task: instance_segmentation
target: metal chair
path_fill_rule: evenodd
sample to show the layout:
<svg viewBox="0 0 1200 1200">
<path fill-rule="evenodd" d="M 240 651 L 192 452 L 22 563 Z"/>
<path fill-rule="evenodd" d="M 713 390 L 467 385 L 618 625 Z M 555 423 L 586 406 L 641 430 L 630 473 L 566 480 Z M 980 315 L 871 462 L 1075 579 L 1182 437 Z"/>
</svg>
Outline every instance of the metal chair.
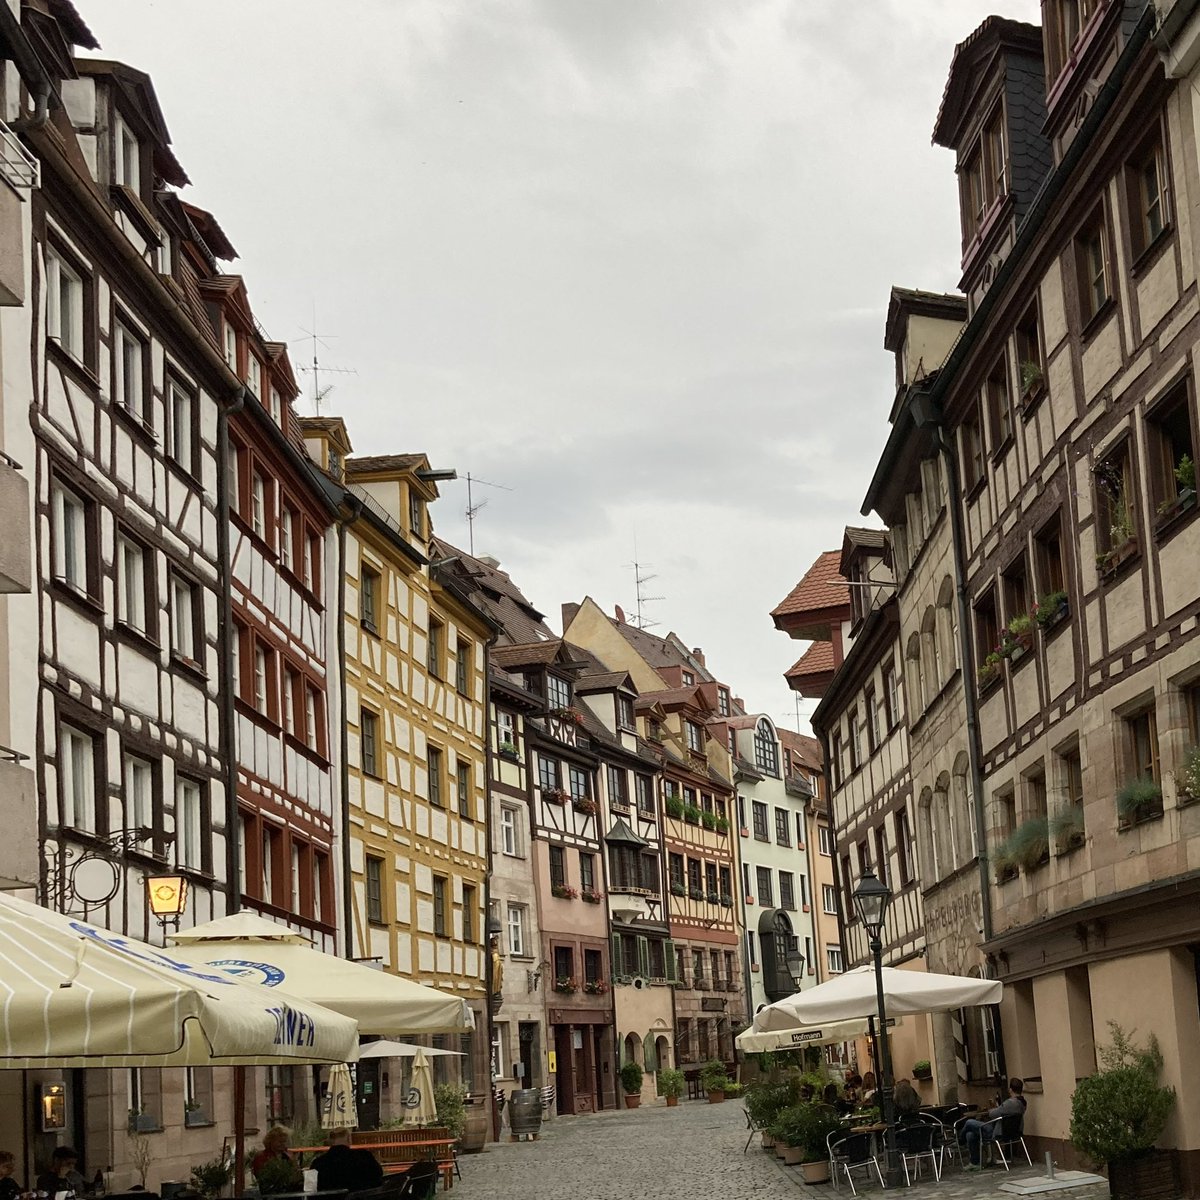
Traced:
<svg viewBox="0 0 1200 1200">
<path fill-rule="evenodd" d="M 999 1118 L 995 1122 L 1000 1126 L 990 1145 L 994 1146 L 1006 1171 L 1010 1170 L 1009 1157 L 1016 1158 L 1015 1148 L 1019 1148 L 1024 1153 L 1028 1165 L 1032 1166 L 1031 1157 L 1023 1136 L 1023 1114 L 1019 1116 L 1007 1116 Z"/>
<path fill-rule="evenodd" d="M 874 1167 L 881 1188 L 886 1186 L 875 1152 L 872 1135 L 868 1133 L 842 1135 L 838 1132 L 831 1132 L 827 1138 L 832 1176 L 836 1189 L 840 1188 L 838 1172 L 844 1170 L 854 1196 L 858 1195 L 851 1171 Z"/>
<path fill-rule="evenodd" d="M 897 1127 L 894 1132 L 895 1142 L 904 1170 L 906 1187 L 912 1184 L 909 1168 L 911 1162 L 915 1177 L 920 1178 L 922 1160 L 928 1158 L 934 1170 L 936 1181 L 940 1182 L 942 1159 L 944 1151 L 944 1137 L 940 1127 L 927 1121 L 919 1121 Z"/>
<path fill-rule="evenodd" d="M 743 1150 L 744 1155 L 746 1153 L 755 1133 L 760 1131 L 759 1127 L 755 1124 L 748 1109 L 744 1110 L 748 1131 L 748 1138 Z"/>
</svg>

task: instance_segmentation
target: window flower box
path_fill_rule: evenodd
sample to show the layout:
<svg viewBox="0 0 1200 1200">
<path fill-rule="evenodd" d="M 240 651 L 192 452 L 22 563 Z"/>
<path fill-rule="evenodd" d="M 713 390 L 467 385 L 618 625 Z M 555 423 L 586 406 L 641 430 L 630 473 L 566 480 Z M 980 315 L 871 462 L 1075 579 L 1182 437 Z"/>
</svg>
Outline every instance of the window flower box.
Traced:
<svg viewBox="0 0 1200 1200">
<path fill-rule="evenodd" d="M 730 826 L 727 818 L 722 816 L 717 816 L 715 822 L 715 828 L 718 833 L 722 835 L 727 834 Z"/>
<path fill-rule="evenodd" d="M 671 882 L 670 889 L 673 896 L 684 897 L 687 895 L 687 889 L 684 884 L 677 882 Z"/>
<path fill-rule="evenodd" d="M 981 692 L 987 689 L 1000 679 L 1002 672 L 1002 659 L 1000 651 L 996 650 L 989 653 L 977 669 L 977 676 L 978 686 Z"/>
<path fill-rule="evenodd" d="M 560 807 L 564 807 L 569 796 L 567 792 L 558 788 L 542 788 L 542 800 Z"/>
<path fill-rule="evenodd" d="M 559 977 L 555 979 L 553 987 L 555 992 L 563 994 L 574 994 L 578 989 L 576 981 L 571 977 Z"/>
<path fill-rule="evenodd" d="M 1200 746 L 1195 746 L 1186 755 L 1183 765 L 1176 773 L 1177 797 L 1177 806 L 1183 806 L 1200 801 Z"/>
<path fill-rule="evenodd" d="M 572 797 L 572 806 L 576 811 L 586 815 L 594 815 L 597 808 L 595 800 L 590 797 L 584 796 L 582 797 Z"/>
<path fill-rule="evenodd" d="M 605 993 L 608 989 L 607 984 L 601 979 L 585 981 L 582 989 L 584 993 L 592 995 L 600 995 Z"/>
<path fill-rule="evenodd" d="M 583 724 L 583 714 L 576 708 L 570 707 L 555 710 L 552 715 L 558 718 L 578 726 Z"/>
<path fill-rule="evenodd" d="M 673 795 L 668 795 L 665 800 L 665 806 L 667 815 L 678 820 L 684 816 L 685 807 L 683 801 L 679 798 Z"/>
<path fill-rule="evenodd" d="M 701 811 L 700 817 L 702 825 L 708 830 L 715 831 L 717 822 L 715 814 L 708 811 Z"/>
<path fill-rule="evenodd" d="M 1044 633 L 1054 628 L 1068 617 L 1070 611 L 1068 594 L 1064 591 L 1055 591 L 1042 596 L 1034 606 L 1031 615 Z"/>
<path fill-rule="evenodd" d="M 518 751 L 517 747 L 514 743 L 507 741 L 502 741 L 498 747 L 498 752 L 500 756 L 513 761 L 516 761 L 518 757 Z"/>
<path fill-rule="evenodd" d="M 720 896 L 719 892 L 710 890 L 706 894 L 706 899 L 709 904 L 720 904 Z"/>
<path fill-rule="evenodd" d="M 730 908 L 733 906 L 733 897 L 728 893 L 722 893 L 720 896 L 720 903 L 723 907 Z"/>
<path fill-rule="evenodd" d="M 1119 828 L 1128 829 L 1143 822 L 1159 818 L 1163 815 L 1162 790 L 1158 782 L 1148 776 L 1126 781 L 1116 796 Z"/>
<path fill-rule="evenodd" d="M 705 893 L 702 888 L 694 887 L 689 887 L 689 898 L 695 901 L 703 901 L 705 897 Z"/>
<path fill-rule="evenodd" d="M 683 809 L 683 818 L 687 823 L 695 825 L 700 823 L 701 817 L 701 810 L 693 805 L 685 805 Z"/>
<path fill-rule="evenodd" d="M 1098 554 L 1096 560 L 1098 570 L 1102 579 L 1107 581 L 1115 576 L 1123 565 L 1134 557 L 1138 551 L 1138 541 L 1136 536 L 1130 536 L 1119 545 Z"/>
<path fill-rule="evenodd" d="M 603 900 L 603 894 L 595 890 L 582 890 L 581 897 L 584 902 L 592 904 L 600 904 Z"/>
<path fill-rule="evenodd" d="M 573 900 L 577 898 L 579 894 L 575 888 L 565 884 L 553 884 L 551 889 L 552 895 L 556 898 L 568 900 Z"/>
</svg>

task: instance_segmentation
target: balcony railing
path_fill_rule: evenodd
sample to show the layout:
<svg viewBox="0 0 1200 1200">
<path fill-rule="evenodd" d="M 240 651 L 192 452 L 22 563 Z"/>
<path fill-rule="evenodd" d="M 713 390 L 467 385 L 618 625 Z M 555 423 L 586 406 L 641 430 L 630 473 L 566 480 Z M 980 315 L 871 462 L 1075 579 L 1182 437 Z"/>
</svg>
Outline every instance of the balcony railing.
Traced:
<svg viewBox="0 0 1200 1200">
<path fill-rule="evenodd" d="M 11 128 L 0 120 L 0 170 L 6 182 L 16 190 L 40 188 L 40 162 L 21 143 Z"/>
</svg>

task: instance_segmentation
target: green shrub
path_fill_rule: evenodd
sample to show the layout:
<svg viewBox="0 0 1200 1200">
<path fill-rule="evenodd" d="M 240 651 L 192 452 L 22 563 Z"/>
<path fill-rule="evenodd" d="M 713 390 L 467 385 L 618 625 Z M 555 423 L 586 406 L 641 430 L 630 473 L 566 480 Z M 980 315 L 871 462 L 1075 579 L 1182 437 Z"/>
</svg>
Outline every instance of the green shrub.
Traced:
<svg viewBox="0 0 1200 1200">
<path fill-rule="evenodd" d="M 636 1062 L 631 1060 L 622 1065 L 619 1073 L 622 1087 L 626 1094 L 632 1095 L 640 1093 L 644 1076 L 643 1068 Z"/>
<path fill-rule="evenodd" d="M 926 1073 L 931 1071 L 931 1062 L 927 1059 L 922 1059 L 914 1063 L 913 1068 L 914 1074 Z"/>
<path fill-rule="evenodd" d="M 700 1078 L 702 1089 L 707 1092 L 712 1091 L 723 1091 L 729 1081 L 723 1064 L 717 1060 L 711 1060 L 701 1069 Z"/>
<path fill-rule="evenodd" d="M 303 1183 L 303 1174 L 301 1169 L 294 1161 L 279 1157 L 267 1160 L 255 1175 L 260 1194 L 264 1196 L 282 1192 L 298 1191 Z"/>
<path fill-rule="evenodd" d="M 727 1099 L 736 1099 L 742 1097 L 744 1092 L 744 1088 L 742 1084 L 728 1079 L 722 1088 Z"/>
<path fill-rule="evenodd" d="M 1043 817 L 1035 817 L 1025 821 L 1015 830 L 1006 843 L 1009 856 L 1026 871 L 1032 871 L 1049 857 L 1049 835 L 1048 820 Z"/>
<path fill-rule="evenodd" d="M 686 1082 L 682 1071 L 676 1069 L 664 1068 L 657 1073 L 657 1085 L 659 1093 L 665 1097 L 678 1097 L 682 1095 Z"/>
<path fill-rule="evenodd" d="M 683 817 L 684 813 L 684 803 L 681 798 L 671 794 L 666 797 L 665 802 L 665 806 L 667 813 L 670 817 L 678 819 Z"/>
<path fill-rule="evenodd" d="M 460 1139 L 465 1127 L 465 1111 L 466 1089 L 460 1085 L 445 1083 L 435 1085 L 434 1094 L 438 1125 L 444 1126 L 452 1137 Z"/>
<path fill-rule="evenodd" d="M 1069 805 L 1050 818 L 1049 829 L 1055 838 L 1060 853 L 1083 844 L 1085 837 L 1084 813 L 1081 805 Z"/>
<path fill-rule="evenodd" d="M 206 1200 L 215 1200 L 229 1183 L 233 1175 L 232 1163 L 222 1155 L 207 1162 L 198 1165 L 192 1168 L 190 1179 L 193 1188 Z"/>
<path fill-rule="evenodd" d="M 774 1081 L 763 1079 L 752 1084 L 746 1091 L 745 1105 L 751 1120 L 756 1128 L 767 1129 L 781 1111 L 797 1101 L 798 1097 L 798 1090 L 790 1080 Z"/>
<path fill-rule="evenodd" d="M 1122 820 L 1135 820 L 1146 812 L 1161 804 L 1162 792 L 1160 785 L 1152 778 L 1147 776 L 1128 781 L 1117 794 L 1117 804 L 1118 814 Z"/>
<path fill-rule="evenodd" d="M 841 1128 L 837 1113 L 827 1105 L 816 1103 L 800 1103 L 789 1107 L 780 1112 L 768 1130 L 769 1135 L 789 1147 L 798 1147 L 804 1150 L 806 1161 L 818 1161 L 826 1156 L 828 1134 Z"/>
<path fill-rule="evenodd" d="M 1113 1044 L 1100 1052 L 1102 1069 L 1079 1082 L 1073 1095 L 1070 1137 L 1075 1147 L 1097 1164 L 1106 1164 L 1136 1157 L 1150 1150 L 1164 1130 L 1175 1102 L 1175 1090 L 1158 1083 L 1163 1061 L 1156 1039 L 1152 1035 L 1146 1048 L 1137 1047 L 1115 1022 L 1108 1022 Z"/>
</svg>

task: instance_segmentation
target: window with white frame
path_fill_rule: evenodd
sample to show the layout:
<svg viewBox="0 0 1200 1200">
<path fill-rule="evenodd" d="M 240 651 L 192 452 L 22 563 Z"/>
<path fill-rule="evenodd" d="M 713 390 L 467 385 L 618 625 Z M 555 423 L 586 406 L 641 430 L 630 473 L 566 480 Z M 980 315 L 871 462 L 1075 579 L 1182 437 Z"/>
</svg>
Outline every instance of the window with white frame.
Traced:
<svg viewBox="0 0 1200 1200">
<path fill-rule="evenodd" d="M 552 674 L 548 674 L 546 680 L 547 702 L 549 708 L 553 710 L 561 710 L 571 707 L 571 689 L 568 681 Z"/>
<path fill-rule="evenodd" d="M 279 391 L 272 386 L 269 390 L 269 409 L 271 417 L 276 424 L 280 424 L 282 415 L 282 399 Z"/>
<path fill-rule="evenodd" d="M 688 750 L 698 753 L 704 753 L 704 733 L 702 728 L 698 723 L 688 720 L 684 720 Z"/>
<path fill-rule="evenodd" d="M 819 848 L 819 852 L 823 855 L 828 856 L 833 856 L 834 841 L 831 828 L 825 825 L 820 825 L 818 828 Z"/>
<path fill-rule="evenodd" d="M 262 475 L 255 471 L 252 476 L 251 499 L 251 525 L 254 532 L 258 537 L 265 539 L 266 535 L 266 485 Z"/>
<path fill-rule="evenodd" d="M 126 752 L 123 756 L 124 827 L 131 829 L 148 828 L 152 826 L 153 788 L 153 769 L 149 761 Z"/>
<path fill-rule="evenodd" d="M 526 931 L 526 909 L 523 905 L 508 904 L 507 909 L 508 947 L 510 955 L 521 956 L 525 955 Z"/>
<path fill-rule="evenodd" d="M 178 381 L 172 380 L 169 385 L 169 397 L 170 415 L 168 453 L 174 462 L 190 473 L 194 473 L 196 468 L 194 426 L 196 415 L 196 402 L 191 392 Z"/>
<path fill-rule="evenodd" d="M 254 652 L 254 704 L 257 711 L 263 714 L 267 713 L 268 701 L 268 662 L 267 651 L 262 645 L 256 645 Z"/>
<path fill-rule="evenodd" d="M 519 809 L 511 806 L 502 805 L 500 812 L 501 849 L 504 854 L 509 856 L 522 857 L 519 817 Z"/>
<path fill-rule="evenodd" d="M 79 495 L 57 481 L 52 487 L 51 498 L 52 518 L 54 577 L 79 592 L 88 595 L 87 505 Z"/>
<path fill-rule="evenodd" d="M 63 826 L 95 832 L 97 823 L 96 804 L 96 786 L 94 756 L 94 739 L 92 735 L 72 726 L 61 725 L 59 735 L 58 767 L 60 779 Z"/>
<path fill-rule="evenodd" d="M 46 330 L 48 339 L 56 341 L 60 348 L 80 362 L 84 356 L 84 283 L 81 275 L 61 254 L 49 247 L 46 251 Z"/>
<path fill-rule="evenodd" d="M 827 945 L 826 949 L 827 963 L 827 969 L 830 974 L 834 974 L 841 973 L 844 969 L 843 958 L 841 948 L 838 946 Z"/>
<path fill-rule="evenodd" d="M 138 140 L 122 117 L 117 116 L 114 126 L 113 171 L 113 179 L 116 184 L 127 188 L 135 193 L 140 193 L 141 187 L 140 160 L 140 146 Z"/>
<path fill-rule="evenodd" d="M 261 400 L 262 388 L 262 368 L 260 362 L 251 353 L 247 361 L 247 384 L 250 391 L 256 398 Z"/>
<path fill-rule="evenodd" d="M 175 843 L 176 861 L 179 866 L 200 870 L 203 866 L 203 791 L 200 782 L 180 775 L 176 778 L 175 795 Z"/>
<path fill-rule="evenodd" d="M 236 332 L 232 326 L 226 323 L 224 327 L 224 349 L 225 359 L 229 367 L 236 371 L 237 367 L 237 339 Z"/>
<path fill-rule="evenodd" d="M 125 321 L 118 319 L 115 324 L 113 363 L 114 374 L 113 385 L 114 398 L 128 413 L 147 426 L 151 425 L 152 420 L 145 368 L 146 355 L 144 342 Z"/>
<path fill-rule="evenodd" d="M 146 554 L 141 545 L 124 535 L 117 535 L 117 615 L 119 620 L 128 627 L 143 633 L 147 631 L 147 569 Z"/>
<path fill-rule="evenodd" d="M 317 751 L 320 745 L 319 736 L 319 703 L 317 691 L 311 686 L 305 686 L 305 740 L 307 747 L 311 750 Z"/>
<path fill-rule="evenodd" d="M 517 743 L 515 714 L 506 710 L 496 709 L 497 743 L 499 749 L 510 748 L 515 751 Z"/>
<path fill-rule="evenodd" d="M 198 656 L 196 585 L 181 575 L 173 572 L 170 581 L 171 625 L 171 648 L 173 655 L 195 663 Z"/>
<path fill-rule="evenodd" d="M 294 736 L 296 731 L 295 725 L 296 699 L 297 689 L 299 685 L 298 673 L 294 670 L 285 666 L 282 675 L 282 715 L 285 732 Z"/>
<path fill-rule="evenodd" d="M 779 777 L 779 771 L 778 748 L 774 732 L 769 723 L 765 721 L 760 721 L 756 724 L 754 736 L 754 744 L 756 764 L 759 770 L 774 777 Z"/>
<path fill-rule="evenodd" d="M 823 913 L 831 915 L 836 915 L 837 911 L 837 896 L 836 889 L 833 885 L 822 884 L 822 899 Z"/>
</svg>

